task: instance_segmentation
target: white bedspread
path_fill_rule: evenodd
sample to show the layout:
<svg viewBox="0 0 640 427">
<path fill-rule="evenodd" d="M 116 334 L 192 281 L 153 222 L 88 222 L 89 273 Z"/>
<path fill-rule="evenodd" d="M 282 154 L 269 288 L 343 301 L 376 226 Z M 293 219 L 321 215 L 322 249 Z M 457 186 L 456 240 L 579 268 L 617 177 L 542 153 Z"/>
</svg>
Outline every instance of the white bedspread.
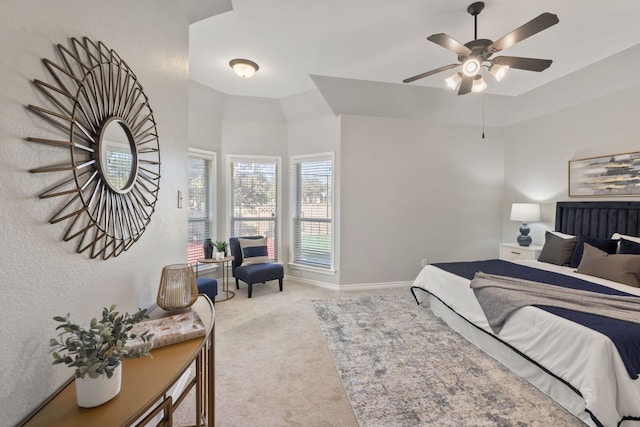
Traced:
<svg viewBox="0 0 640 427">
<path fill-rule="evenodd" d="M 625 416 L 640 417 L 640 380 L 631 380 L 612 341 L 605 335 L 535 307 L 529 306 L 516 311 L 497 336 L 501 340 L 508 343 L 580 391 L 585 401 L 586 407 L 605 427 L 614 426 Z M 423 288 L 440 299 L 464 318 L 494 335 L 482 310 L 469 285 L 470 281 L 429 265 L 420 272 L 413 285 Z M 601 279 L 576 273 L 572 269 L 534 261 L 517 261 L 517 263 L 573 276 L 640 296 L 640 289 Z"/>
</svg>

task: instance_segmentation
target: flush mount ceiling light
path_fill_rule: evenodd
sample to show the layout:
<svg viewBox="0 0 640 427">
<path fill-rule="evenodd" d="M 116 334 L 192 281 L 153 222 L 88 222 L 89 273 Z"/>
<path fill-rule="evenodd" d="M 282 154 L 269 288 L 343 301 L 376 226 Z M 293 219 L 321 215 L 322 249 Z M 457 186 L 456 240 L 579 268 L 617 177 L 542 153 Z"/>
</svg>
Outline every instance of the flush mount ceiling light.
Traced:
<svg viewBox="0 0 640 427">
<path fill-rule="evenodd" d="M 485 90 L 486 84 L 483 79 L 476 78 L 482 67 L 488 67 L 491 74 L 499 81 L 505 76 L 509 68 L 540 72 L 551 66 L 552 60 L 506 56 L 491 58 L 493 54 L 501 51 L 560 22 L 556 14 L 543 13 L 494 42 L 488 39 L 477 39 L 477 17 L 485 6 L 483 2 L 475 2 L 467 7 L 467 12 L 474 17 L 474 40 L 463 44 L 444 33 L 433 34 L 426 39 L 456 53 L 458 57 L 458 62 L 440 67 L 403 80 L 403 83 L 409 83 L 437 73 L 458 67 L 462 65 L 462 79 L 457 83 L 455 75 L 446 80 L 447 86 L 453 90 L 459 85 L 458 95 Z"/>
<path fill-rule="evenodd" d="M 244 78 L 250 78 L 258 71 L 259 67 L 255 62 L 245 59 L 234 59 L 229 62 L 230 66 L 239 77 Z"/>
</svg>

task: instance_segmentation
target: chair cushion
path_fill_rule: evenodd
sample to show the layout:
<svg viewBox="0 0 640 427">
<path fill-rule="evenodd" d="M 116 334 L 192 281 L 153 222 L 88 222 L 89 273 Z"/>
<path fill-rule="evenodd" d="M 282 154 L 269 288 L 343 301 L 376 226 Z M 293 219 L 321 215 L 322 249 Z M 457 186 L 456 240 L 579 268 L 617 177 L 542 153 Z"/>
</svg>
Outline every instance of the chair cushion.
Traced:
<svg viewBox="0 0 640 427">
<path fill-rule="evenodd" d="M 239 238 L 238 240 L 241 248 L 243 260 L 241 265 L 244 266 L 267 263 L 269 262 L 268 258 L 266 238 L 254 239 L 249 239 Z"/>
<path fill-rule="evenodd" d="M 269 263 L 262 264 L 257 264 L 246 266 L 240 266 L 235 269 L 234 276 L 239 279 L 248 284 L 264 282 L 283 278 L 284 274 L 283 266 L 279 264 Z"/>
</svg>

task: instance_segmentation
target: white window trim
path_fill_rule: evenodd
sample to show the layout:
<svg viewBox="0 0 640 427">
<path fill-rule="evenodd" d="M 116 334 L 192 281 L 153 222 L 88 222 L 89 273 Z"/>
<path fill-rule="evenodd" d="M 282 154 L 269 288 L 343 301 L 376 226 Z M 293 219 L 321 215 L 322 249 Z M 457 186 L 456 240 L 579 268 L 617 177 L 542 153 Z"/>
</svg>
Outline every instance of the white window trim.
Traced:
<svg viewBox="0 0 640 427">
<path fill-rule="evenodd" d="M 188 157 L 192 157 L 199 158 L 211 161 L 212 167 L 210 170 L 209 183 L 210 181 L 210 193 L 209 195 L 212 206 L 209 219 L 211 223 L 212 236 L 211 237 L 213 241 L 216 241 L 216 236 L 218 215 L 214 214 L 218 211 L 218 205 L 216 196 L 217 182 L 217 153 L 212 151 L 189 147 L 188 150 Z M 197 268 L 198 273 L 202 271 L 204 272 L 217 270 L 217 264 L 199 264 Z"/>
<path fill-rule="evenodd" d="M 238 237 L 236 236 L 231 236 L 231 221 L 233 216 L 232 207 L 232 185 L 231 164 L 236 161 L 245 162 L 276 162 L 276 189 L 277 193 L 276 202 L 276 227 L 279 235 L 277 241 L 278 242 L 276 251 L 279 257 L 275 262 L 280 263 L 282 255 L 281 254 L 283 233 L 282 224 L 282 157 L 280 156 L 254 155 L 226 154 L 225 171 L 226 183 L 225 188 L 227 212 L 227 218 L 225 228 L 226 235 L 230 237 Z"/>
<path fill-rule="evenodd" d="M 294 176 L 294 169 L 296 164 L 306 161 L 323 160 L 331 160 L 332 165 L 331 174 L 333 189 L 331 193 L 331 251 L 330 266 L 325 268 L 306 265 L 293 262 L 295 258 L 295 230 L 293 216 L 295 207 L 295 195 L 291 191 L 290 198 L 290 213 L 289 242 L 289 261 L 288 266 L 296 270 L 300 270 L 331 275 L 336 274 L 335 265 L 335 196 L 336 191 L 335 170 L 335 152 L 325 152 L 320 153 L 290 156 L 289 180 Z"/>
</svg>

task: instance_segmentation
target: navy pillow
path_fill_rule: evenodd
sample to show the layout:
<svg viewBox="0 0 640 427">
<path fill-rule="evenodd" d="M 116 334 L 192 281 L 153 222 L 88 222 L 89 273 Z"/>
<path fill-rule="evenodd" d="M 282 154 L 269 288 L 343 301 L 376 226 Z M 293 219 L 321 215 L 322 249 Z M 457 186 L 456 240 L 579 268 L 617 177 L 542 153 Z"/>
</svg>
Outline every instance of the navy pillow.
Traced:
<svg viewBox="0 0 640 427">
<path fill-rule="evenodd" d="M 621 238 L 620 241 L 620 249 L 619 253 L 622 254 L 629 254 L 640 255 L 640 243 L 639 243 Z"/>
<path fill-rule="evenodd" d="M 614 239 L 598 239 L 590 236 L 580 235 L 569 264 L 573 268 L 577 268 L 579 265 L 583 255 L 584 247 L 584 243 L 587 243 L 609 254 L 615 254 L 617 251 L 618 241 Z"/>
</svg>

